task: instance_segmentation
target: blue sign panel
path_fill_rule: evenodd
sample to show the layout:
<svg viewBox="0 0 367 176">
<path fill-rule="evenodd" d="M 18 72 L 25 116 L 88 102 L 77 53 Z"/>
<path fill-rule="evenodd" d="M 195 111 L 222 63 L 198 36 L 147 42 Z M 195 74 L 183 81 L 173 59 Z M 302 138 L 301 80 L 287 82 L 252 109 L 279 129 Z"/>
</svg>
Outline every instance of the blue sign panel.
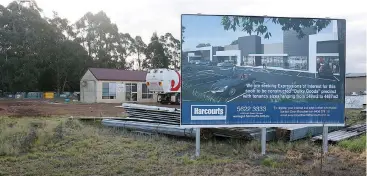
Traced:
<svg viewBox="0 0 367 176">
<path fill-rule="evenodd" d="M 290 125 L 294 126 L 298 125 L 317 126 L 325 125 L 332 126 L 344 126 L 344 116 L 345 56 L 345 20 L 337 19 L 323 19 L 243 16 L 197 15 L 188 14 L 181 17 L 182 28 L 181 77 L 182 82 L 181 93 L 181 125 L 195 127 L 255 126 L 272 127 Z"/>
</svg>

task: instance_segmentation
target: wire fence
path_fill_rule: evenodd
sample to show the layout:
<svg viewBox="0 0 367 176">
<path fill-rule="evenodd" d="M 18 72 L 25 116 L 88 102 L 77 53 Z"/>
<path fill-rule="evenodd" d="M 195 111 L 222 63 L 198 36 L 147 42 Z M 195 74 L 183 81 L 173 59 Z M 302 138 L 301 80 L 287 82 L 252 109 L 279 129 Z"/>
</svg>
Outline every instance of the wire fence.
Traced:
<svg viewBox="0 0 367 176">
<path fill-rule="evenodd" d="M 0 92 L 0 98 L 5 99 L 52 99 L 63 98 L 76 99 L 80 99 L 80 92 L 68 92 L 58 93 L 50 91 L 45 91 L 47 92 L 19 92 L 15 93 L 9 92 Z"/>
</svg>

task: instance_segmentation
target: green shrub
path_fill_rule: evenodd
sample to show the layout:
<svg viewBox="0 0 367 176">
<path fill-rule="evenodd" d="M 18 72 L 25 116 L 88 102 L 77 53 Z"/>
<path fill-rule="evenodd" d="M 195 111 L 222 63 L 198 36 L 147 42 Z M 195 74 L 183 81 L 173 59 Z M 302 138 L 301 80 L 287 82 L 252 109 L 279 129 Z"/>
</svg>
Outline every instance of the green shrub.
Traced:
<svg viewBox="0 0 367 176">
<path fill-rule="evenodd" d="M 353 152 L 362 152 L 366 150 L 366 135 L 363 135 L 361 136 L 353 139 L 341 141 L 338 145 L 343 148 L 347 149 Z"/>
<path fill-rule="evenodd" d="M 262 165 L 273 168 L 277 168 L 281 166 L 281 164 L 273 159 L 274 158 L 268 157 L 266 158 L 262 161 Z"/>
</svg>

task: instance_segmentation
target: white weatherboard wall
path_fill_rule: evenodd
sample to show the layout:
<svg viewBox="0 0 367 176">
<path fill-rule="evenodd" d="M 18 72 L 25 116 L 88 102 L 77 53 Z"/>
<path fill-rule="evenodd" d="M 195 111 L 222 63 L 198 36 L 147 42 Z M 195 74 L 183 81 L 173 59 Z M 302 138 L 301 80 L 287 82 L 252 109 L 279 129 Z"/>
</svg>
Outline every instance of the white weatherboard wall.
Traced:
<svg viewBox="0 0 367 176">
<path fill-rule="evenodd" d="M 97 100 L 96 94 L 97 84 L 97 80 L 92 73 L 88 70 L 87 71 L 83 76 L 80 82 L 80 101 L 86 103 L 95 103 Z M 83 82 L 85 82 L 84 86 L 83 87 Z"/>
<path fill-rule="evenodd" d="M 116 89 L 114 90 L 116 93 L 116 99 L 102 99 L 103 85 L 103 83 L 108 83 L 123 84 L 123 82 L 121 81 L 98 81 L 97 84 L 97 102 L 100 103 L 120 103 L 124 101 L 125 100 L 125 96 L 124 92 L 121 92 L 117 91 L 115 86 L 112 86 Z M 109 84 L 112 85 L 114 84 Z"/>
<path fill-rule="evenodd" d="M 142 95 L 143 94 L 142 89 L 144 83 L 145 85 L 145 82 L 135 81 L 118 81 L 110 80 L 112 81 L 104 80 L 97 80 L 92 73 L 88 70 L 87 71 L 84 75 L 80 81 L 80 101 L 84 103 L 120 103 L 127 102 L 126 99 L 126 84 L 129 83 L 136 83 L 137 85 L 137 101 L 135 102 L 148 103 L 153 103 L 157 101 L 157 94 L 153 93 L 153 98 L 149 99 L 143 98 Z M 109 88 L 111 92 L 116 92 L 116 99 L 102 99 L 103 85 L 104 82 L 109 83 L 114 83 L 116 84 L 111 84 Z M 82 83 L 85 82 L 84 84 Z"/>
<path fill-rule="evenodd" d="M 240 66 L 241 62 L 241 50 L 228 50 L 224 51 L 217 51 L 215 56 L 228 56 L 228 57 L 232 56 L 236 56 L 237 58 L 237 66 Z"/>
<path fill-rule="evenodd" d="M 148 102 L 151 103 L 156 102 L 157 98 L 157 94 L 153 94 L 153 98 L 151 99 L 143 99 L 142 96 L 142 84 L 145 84 L 145 82 L 131 81 L 98 81 L 97 84 L 97 90 L 96 94 L 97 98 L 97 103 L 120 103 L 127 102 L 126 95 L 126 84 L 129 83 L 136 83 L 137 85 L 137 101 L 135 102 L 148 103 Z M 115 88 L 116 94 L 116 99 L 102 99 L 103 83 L 116 83 L 116 87 L 113 87 L 114 90 Z"/>
<path fill-rule="evenodd" d="M 334 40 L 338 40 L 337 25 L 337 21 L 335 20 L 333 21 L 332 21 L 333 29 L 331 33 L 321 34 L 320 33 L 318 34 L 309 35 L 309 72 L 312 73 L 317 73 L 316 64 L 317 61 L 316 58 L 318 56 L 317 51 L 317 42 Z M 328 53 L 330 56 L 330 54 L 334 54 L 335 56 L 335 53 Z M 329 56 L 327 55 L 322 55 L 325 56 Z"/>
</svg>

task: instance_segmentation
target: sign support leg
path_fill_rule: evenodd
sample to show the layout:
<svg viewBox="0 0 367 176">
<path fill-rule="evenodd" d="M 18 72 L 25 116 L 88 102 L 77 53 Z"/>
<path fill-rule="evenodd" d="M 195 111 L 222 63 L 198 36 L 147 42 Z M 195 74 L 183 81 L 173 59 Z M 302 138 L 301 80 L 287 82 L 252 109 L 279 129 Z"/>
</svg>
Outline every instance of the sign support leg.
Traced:
<svg viewBox="0 0 367 176">
<path fill-rule="evenodd" d="M 198 157 L 199 157 L 200 153 L 200 128 L 197 128 L 196 131 L 196 151 L 195 156 Z"/>
<path fill-rule="evenodd" d="M 324 154 L 328 152 L 328 126 L 324 126 L 323 129 L 323 152 Z"/>
<path fill-rule="evenodd" d="M 261 154 L 264 155 L 265 155 L 266 151 L 266 128 L 264 127 L 265 128 L 261 128 Z"/>
</svg>

